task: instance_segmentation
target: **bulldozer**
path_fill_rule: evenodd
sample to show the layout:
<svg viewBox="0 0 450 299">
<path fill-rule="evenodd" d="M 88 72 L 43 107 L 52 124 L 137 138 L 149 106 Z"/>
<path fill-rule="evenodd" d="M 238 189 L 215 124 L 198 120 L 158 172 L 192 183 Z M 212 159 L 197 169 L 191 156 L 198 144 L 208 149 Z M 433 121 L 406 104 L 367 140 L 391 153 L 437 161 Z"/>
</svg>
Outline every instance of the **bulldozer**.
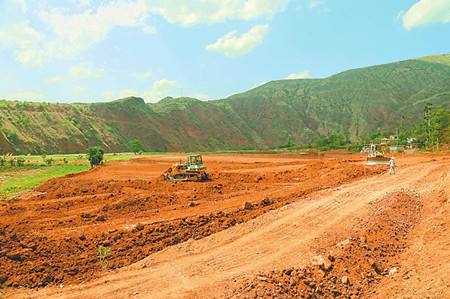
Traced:
<svg viewBox="0 0 450 299">
<path fill-rule="evenodd" d="M 197 182 L 204 181 L 208 180 L 209 178 L 206 166 L 203 163 L 201 155 L 188 155 L 185 163 L 180 162 L 175 164 L 165 172 L 164 172 L 163 176 L 164 180 L 181 182 L 188 181 L 193 181 Z"/>
<path fill-rule="evenodd" d="M 387 145 L 382 143 L 380 144 L 372 143 L 368 146 L 368 150 L 367 163 L 368 165 L 389 164 L 389 160 L 391 160 L 387 157 L 385 157 L 385 153 L 387 148 Z"/>
</svg>

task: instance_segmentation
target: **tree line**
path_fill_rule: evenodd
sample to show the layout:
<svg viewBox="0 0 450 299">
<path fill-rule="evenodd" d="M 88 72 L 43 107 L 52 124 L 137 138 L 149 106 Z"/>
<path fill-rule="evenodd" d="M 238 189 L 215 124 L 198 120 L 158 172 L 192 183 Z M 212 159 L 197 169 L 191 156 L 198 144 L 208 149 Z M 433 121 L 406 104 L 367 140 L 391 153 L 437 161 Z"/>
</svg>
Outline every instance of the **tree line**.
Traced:
<svg viewBox="0 0 450 299">
<path fill-rule="evenodd" d="M 348 134 L 337 132 L 324 136 L 318 136 L 308 143 L 303 145 L 297 145 L 293 143 L 291 135 L 288 135 L 288 139 L 287 143 L 278 148 L 299 149 L 318 149 L 322 150 L 337 149 L 345 149 L 355 151 L 361 150 L 364 145 L 373 142 L 379 142 L 384 138 L 389 138 L 391 135 L 396 137 L 395 143 L 399 146 L 404 146 L 414 144 L 414 146 L 430 150 L 436 150 L 440 148 L 444 145 L 450 143 L 450 111 L 442 106 L 433 107 L 429 102 L 424 105 L 423 117 L 421 121 L 414 126 L 408 125 L 404 117 L 402 117 L 394 131 L 381 131 L 359 138 L 356 142 L 352 142 Z"/>
</svg>

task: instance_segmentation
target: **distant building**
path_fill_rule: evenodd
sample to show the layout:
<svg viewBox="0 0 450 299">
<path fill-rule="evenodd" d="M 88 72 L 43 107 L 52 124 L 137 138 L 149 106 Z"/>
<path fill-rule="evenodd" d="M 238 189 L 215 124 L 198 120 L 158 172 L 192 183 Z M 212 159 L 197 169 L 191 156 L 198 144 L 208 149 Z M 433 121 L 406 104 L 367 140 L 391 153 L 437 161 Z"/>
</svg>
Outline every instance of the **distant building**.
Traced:
<svg viewBox="0 0 450 299">
<path fill-rule="evenodd" d="M 392 152 L 401 152 L 405 150 L 405 147 L 402 145 L 390 145 L 389 147 L 389 151 Z"/>
</svg>

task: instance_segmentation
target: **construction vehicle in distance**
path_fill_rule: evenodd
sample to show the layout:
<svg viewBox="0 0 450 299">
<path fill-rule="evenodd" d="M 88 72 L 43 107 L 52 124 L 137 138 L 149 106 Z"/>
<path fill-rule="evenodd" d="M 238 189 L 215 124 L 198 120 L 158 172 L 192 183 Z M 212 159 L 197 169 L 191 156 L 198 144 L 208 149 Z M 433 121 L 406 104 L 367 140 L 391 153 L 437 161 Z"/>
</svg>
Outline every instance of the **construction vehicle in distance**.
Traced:
<svg viewBox="0 0 450 299">
<path fill-rule="evenodd" d="M 181 182 L 186 181 L 197 181 L 195 182 L 205 181 L 209 179 L 207 169 L 203 163 L 201 155 L 188 155 L 185 163 L 176 163 L 163 174 L 163 177 L 165 180 Z"/>
<path fill-rule="evenodd" d="M 367 150 L 368 154 L 367 159 L 367 164 L 370 165 L 385 164 L 389 164 L 389 160 L 391 160 L 387 157 L 385 157 L 386 150 L 387 148 L 387 144 L 382 143 L 380 144 L 372 143 L 368 146 Z"/>
</svg>

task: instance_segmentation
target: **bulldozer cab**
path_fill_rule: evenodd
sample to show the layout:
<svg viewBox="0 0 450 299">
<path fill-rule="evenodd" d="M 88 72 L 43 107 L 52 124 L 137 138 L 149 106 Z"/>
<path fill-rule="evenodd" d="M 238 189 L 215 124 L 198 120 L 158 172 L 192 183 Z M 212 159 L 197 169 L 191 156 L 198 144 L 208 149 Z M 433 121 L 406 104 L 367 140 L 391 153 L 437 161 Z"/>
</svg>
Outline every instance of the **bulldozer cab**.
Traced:
<svg viewBox="0 0 450 299">
<path fill-rule="evenodd" d="M 369 145 L 368 150 L 367 163 L 368 165 L 383 164 L 387 164 L 389 160 L 389 158 L 385 157 L 386 149 L 387 145 L 383 143 L 379 144 L 373 143 Z"/>
<path fill-rule="evenodd" d="M 208 174 L 206 167 L 203 163 L 201 155 L 188 155 L 185 163 L 176 163 L 163 174 L 163 178 L 166 180 L 182 182 L 180 181 L 205 181 L 209 179 Z"/>
<path fill-rule="evenodd" d="M 200 155 L 189 155 L 187 158 L 187 164 L 190 165 L 201 165 L 203 164 L 202 160 L 202 156 Z"/>
<path fill-rule="evenodd" d="M 386 145 L 384 144 L 375 144 L 373 143 L 369 145 L 368 157 L 381 157 L 385 155 L 386 149 Z"/>
</svg>

